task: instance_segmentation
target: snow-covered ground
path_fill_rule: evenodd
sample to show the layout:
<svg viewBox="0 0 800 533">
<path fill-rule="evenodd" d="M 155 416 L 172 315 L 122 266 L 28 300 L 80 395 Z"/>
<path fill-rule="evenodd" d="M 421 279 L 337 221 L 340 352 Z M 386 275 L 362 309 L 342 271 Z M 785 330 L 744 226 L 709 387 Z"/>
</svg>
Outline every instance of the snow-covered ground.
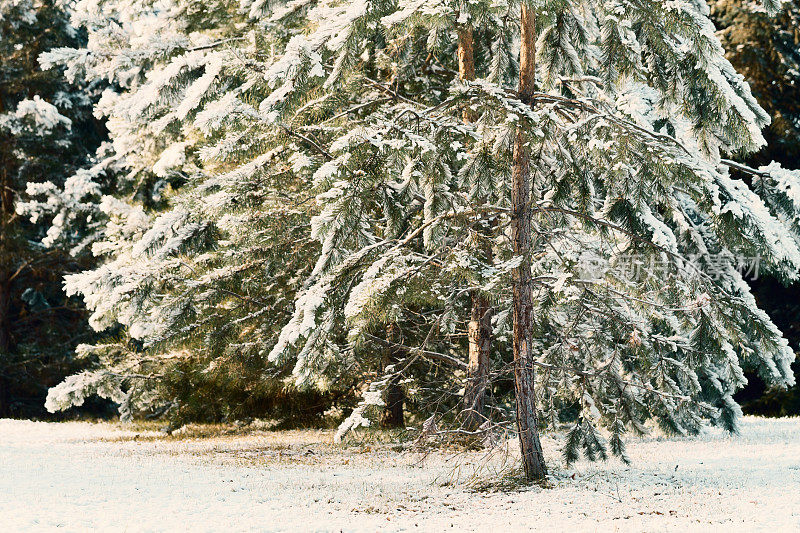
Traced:
<svg viewBox="0 0 800 533">
<path fill-rule="evenodd" d="M 327 531 L 424 530 L 513 531 L 533 529 L 552 531 L 743 531 L 766 530 L 774 532 L 800 530 L 800 418 L 772 420 L 745 418 L 740 436 L 730 437 L 716 430 L 696 439 L 632 438 L 627 446 L 632 463 L 581 463 L 568 470 L 559 465 L 559 439 L 545 438 L 545 450 L 553 467 L 553 488 L 504 491 L 475 491 L 495 471 L 502 471 L 502 454 L 496 453 L 485 467 L 482 454 L 397 452 L 384 445 L 336 447 L 330 444 L 330 431 L 264 432 L 203 438 L 165 438 L 157 434 L 110 424 L 68 423 L 56 424 L 0 420 L 0 531 L 56 530 L 173 531 L 310 530 Z"/>
</svg>

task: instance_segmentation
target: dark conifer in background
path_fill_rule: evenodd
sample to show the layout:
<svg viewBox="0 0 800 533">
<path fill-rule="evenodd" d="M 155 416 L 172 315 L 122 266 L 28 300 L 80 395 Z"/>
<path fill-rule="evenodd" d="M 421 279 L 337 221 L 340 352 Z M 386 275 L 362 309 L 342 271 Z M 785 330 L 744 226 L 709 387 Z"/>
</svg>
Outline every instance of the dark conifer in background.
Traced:
<svg viewBox="0 0 800 533">
<path fill-rule="evenodd" d="M 44 246 L 54 217 L 46 215 L 32 218 L 24 215 L 20 203 L 28 199 L 27 194 L 41 185 L 74 191 L 88 184 L 78 170 L 91 165 L 91 159 L 105 132 L 92 115 L 92 87 L 67 83 L 61 69 L 42 71 L 38 59 L 41 53 L 60 46 L 81 46 L 85 41 L 80 32 L 71 27 L 62 3 L 54 0 L 22 0 L 0 3 L 0 417 L 40 416 L 46 413 L 43 404 L 48 388 L 79 368 L 73 356 L 76 344 L 92 339 L 82 302 L 75 298 L 67 298 L 62 288 L 64 274 L 79 271 L 92 265 L 90 255 L 78 250 L 73 256 L 62 246 Z"/>
</svg>

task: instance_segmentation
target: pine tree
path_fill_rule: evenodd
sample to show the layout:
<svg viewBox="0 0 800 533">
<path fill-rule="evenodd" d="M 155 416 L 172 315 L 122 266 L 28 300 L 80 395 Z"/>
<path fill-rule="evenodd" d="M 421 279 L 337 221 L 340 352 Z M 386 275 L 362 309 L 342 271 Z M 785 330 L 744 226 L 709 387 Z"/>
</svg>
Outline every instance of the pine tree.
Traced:
<svg viewBox="0 0 800 533">
<path fill-rule="evenodd" d="M 91 249 L 103 263 L 99 268 L 66 278 L 67 292 L 83 296 L 92 313 L 89 324 L 107 338 L 103 343 L 79 346 L 79 353 L 97 363 L 92 369 L 72 376 L 51 391 L 46 405 L 51 412 L 83 403 L 93 393 L 116 401 L 124 419 L 139 413 L 168 413 L 175 422 L 289 414 L 296 417 L 314 417 L 351 391 L 353 379 L 316 380 L 302 391 L 284 380 L 291 366 L 277 364 L 267 369 L 266 354 L 275 341 L 275 331 L 287 318 L 317 246 L 307 235 L 305 171 L 311 161 L 295 150 L 286 135 L 253 131 L 262 120 L 250 104 L 264 88 L 253 85 L 263 76 L 241 58 L 268 49 L 292 28 L 275 25 L 266 33 L 254 36 L 244 22 L 261 18 L 259 6 L 241 13 L 238 1 L 207 4 L 177 3 L 174 11 L 162 10 L 159 3 L 100 2 L 95 6 L 81 4 L 76 15 L 92 35 L 87 49 L 56 48 L 43 57 L 45 66 L 64 66 L 67 73 L 112 81 L 113 88 L 105 92 L 95 111 L 107 118 L 114 144 L 112 158 L 118 179 L 109 186 L 97 182 L 86 209 L 74 218 L 101 221 Z"/>
<path fill-rule="evenodd" d="M 543 480 L 547 474 L 541 445 L 538 434 L 539 426 L 535 402 L 535 375 L 533 345 L 535 341 L 533 289 L 531 258 L 533 250 L 532 237 L 533 212 L 531 194 L 532 185 L 531 148 L 526 132 L 522 128 L 518 128 L 514 139 L 511 193 L 511 236 L 514 254 L 522 259 L 514 269 L 512 281 L 513 297 L 513 345 L 516 409 L 516 417 L 525 476 L 529 480 Z M 518 95 L 521 103 L 528 106 L 533 102 L 536 80 L 536 14 L 524 2 L 520 7 L 520 77 Z"/>
<path fill-rule="evenodd" d="M 48 247 L 53 236 L 48 230 L 53 218 L 45 214 L 28 219 L 24 202 L 29 199 L 26 193 L 47 188 L 66 188 L 75 194 L 88 184 L 78 169 L 88 163 L 103 134 L 91 115 L 91 102 L 95 89 L 79 83 L 72 85 L 65 82 L 60 72 L 42 72 L 37 59 L 41 53 L 55 46 L 79 46 L 82 37 L 69 23 L 69 15 L 60 2 L 19 0 L 0 4 L 0 169 L 0 416 L 40 416 L 46 390 L 78 367 L 71 355 L 75 344 L 92 336 L 84 324 L 84 310 L 76 300 L 67 298 L 61 288 L 62 274 L 87 269 L 91 264 L 85 255 L 70 256 L 63 247 Z"/>
<path fill-rule="evenodd" d="M 795 0 L 783 2 L 778 13 L 767 13 L 755 3 L 736 0 L 711 1 L 711 18 L 715 22 L 726 56 L 739 73 L 744 75 L 759 103 L 771 117 L 771 123 L 764 131 L 766 146 L 745 158 L 748 164 L 758 166 L 774 161 L 790 168 L 800 168 L 800 82 L 800 4 Z"/>
<path fill-rule="evenodd" d="M 537 169 L 552 176 L 535 184 L 538 246 L 534 271 L 542 272 L 537 330 L 545 383 L 565 386 L 545 388 L 543 405 L 554 405 L 558 394 L 578 399 L 583 411 L 569 441 L 595 458 L 606 454 L 596 423 L 603 423 L 613 430 L 612 451 L 623 454 L 620 437 L 625 422 L 641 430 L 643 417 L 653 416 L 673 432 L 697 432 L 704 417 L 733 429 L 737 411 L 730 394 L 743 383 L 738 360 L 771 353 L 758 364 L 775 380 L 787 382 L 790 352 L 777 330 L 757 309 L 733 262 L 733 253 L 763 252 L 776 269 L 790 275 L 797 260 L 797 244 L 784 227 L 760 203 L 758 212 L 746 206 L 755 200 L 751 192 L 716 167 L 720 150 L 752 149 L 762 142 L 758 129 L 767 119 L 723 57 L 706 15 L 697 5 L 685 4 L 671 12 L 653 4 L 632 13 L 647 22 L 633 34 L 633 22 L 602 12 L 586 23 L 567 9 L 545 16 L 537 53 L 544 59 L 543 85 L 556 92 L 532 95 L 530 103 L 490 83 L 475 84 L 426 105 L 414 101 L 423 95 L 395 71 L 378 87 L 401 103 L 359 118 L 358 125 L 322 146 L 333 146 L 332 160 L 346 161 L 320 198 L 326 228 L 380 228 L 365 221 L 373 190 L 380 190 L 385 175 L 366 175 L 359 165 L 382 157 L 382 169 L 390 175 L 393 149 L 412 150 L 422 142 L 402 127 L 405 114 L 433 125 L 425 132 L 433 153 L 446 155 L 446 132 L 464 130 L 464 125 L 441 119 L 447 108 L 460 113 L 465 99 L 498 125 L 497 114 L 506 113 L 523 124 L 492 133 L 507 140 L 509 129 L 540 149 Z M 419 259 L 424 262 L 451 254 L 459 232 L 458 220 L 471 209 L 458 203 L 458 184 L 448 178 L 462 173 L 457 169 L 423 177 L 423 218 L 403 239 L 339 241 L 340 264 L 331 266 L 336 242 L 317 264 L 331 273 L 313 284 L 314 299 L 302 297 L 274 355 L 320 332 L 313 320 L 322 311 L 344 305 L 347 317 L 358 317 L 351 305 L 328 288 L 346 285 L 355 265 L 382 245 L 392 254 L 380 256 L 364 274 L 351 296 L 363 308 L 364 291 L 385 290 L 398 275 L 386 263 L 420 254 L 409 245 L 418 235 L 434 254 Z M 619 256 L 616 247 L 670 264 L 669 294 L 661 294 L 664 278 L 653 276 L 632 284 L 617 276 L 572 280 L 576 261 L 587 254 L 602 258 Z M 357 11 L 366 20 L 350 21 L 352 31 L 377 19 L 387 26 L 414 20 L 414 12 L 434 9 L 414 3 L 389 15 L 374 5 Z M 662 40 L 671 33 L 698 46 L 682 46 L 679 54 Z M 707 71 L 698 71 L 685 55 L 699 49 Z M 372 56 L 372 50 L 354 52 L 332 49 L 337 58 Z M 653 21 L 653 14 L 683 25 L 670 31 Z M 287 75 L 281 89 L 309 91 L 295 87 L 298 77 Z M 638 39 L 655 43 L 646 63 Z M 580 344 L 604 355 L 589 363 Z M 345 75 L 335 67 L 323 89 Z M 325 37 L 312 31 L 305 42 L 322 43 Z M 592 35 L 591 22 L 607 24 L 603 32 Z M 319 236 L 327 244 L 341 235 L 334 231 Z M 352 101 L 341 107 L 362 110 L 367 103 Z M 598 64 L 581 65 L 578 57 L 598 58 Z M 398 132 L 378 126 L 394 119 Z M 308 343 L 300 343 L 298 356 L 308 356 Z M 437 212 L 437 199 L 453 205 Z M 386 306 L 385 291 L 372 297 Z M 558 235 L 567 227 L 575 228 L 568 238 Z M 511 269 L 519 273 L 519 263 L 511 256 Z M 414 32 L 403 35 L 411 49 Z M 577 44 L 587 48 L 582 56 L 573 49 Z M 365 148 L 373 158 L 356 157 Z M 375 209 L 386 214 L 397 205 Z M 732 336 L 739 344 L 736 348 L 725 339 Z M 371 393 L 364 406 L 379 398 Z M 681 301 L 697 301 L 687 309 Z M 364 408 L 354 414 L 360 423 Z M 576 89 L 589 95 L 574 97 Z M 677 108 L 684 99 L 692 105 Z M 398 254 L 398 245 L 410 248 Z M 382 270 L 391 278 L 377 277 Z"/>
<path fill-rule="evenodd" d="M 489 380 L 490 356 L 492 345 L 492 324 L 493 310 L 489 297 L 478 289 L 472 289 L 470 296 L 470 312 L 467 330 L 469 351 L 465 390 L 463 398 L 464 425 L 467 429 L 474 430 L 485 424 L 484 399 Z M 463 82 L 475 81 L 474 35 L 470 19 L 471 15 L 465 7 L 461 6 L 456 21 L 456 29 L 458 41 L 458 79 Z M 492 246 L 488 240 L 491 236 L 482 231 L 475 231 L 476 252 L 482 256 L 482 260 L 492 263 Z M 464 121 L 472 121 L 474 117 L 468 108 L 463 115 Z M 491 224 L 490 220 L 481 222 Z"/>
<path fill-rule="evenodd" d="M 474 41 L 475 80 L 459 79 L 459 36 L 464 6 L 439 1 L 331 0 L 291 2 L 271 9 L 260 3 L 207 2 L 201 15 L 182 2 L 172 11 L 108 0 L 95 16 L 91 53 L 62 51 L 59 58 L 69 69 L 88 68 L 98 76 L 116 76 L 121 90 L 103 99 L 118 156 L 142 184 L 171 175 L 176 183 L 162 188 L 164 205 L 153 208 L 143 200 L 104 200 L 106 235 L 94 247 L 107 261 L 101 268 L 68 278 L 67 288 L 84 296 L 99 330 L 119 322 L 141 347 L 101 347 L 104 366 L 52 389 L 49 408 L 63 408 L 96 391 L 134 408 L 151 401 L 170 361 L 201 358 L 208 373 L 251 353 L 299 390 L 361 389 L 363 397 L 337 435 L 381 417 L 402 392 L 405 422 L 421 417 L 428 428 L 457 422 L 466 375 L 464 324 L 476 292 L 491 297 L 499 377 L 514 371 L 517 392 L 492 399 L 499 426 L 510 428 L 516 415 L 528 480 L 546 474 L 537 437 L 540 426 L 558 426 L 563 406 L 576 406 L 564 458 L 624 456 L 623 432 L 645 432 L 648 419 L 675 434 L 693 434 L 707 422 L 735 430 L 739 409 L 731 396 L 744 382 L 741 366 L 752 366 L 770 383 L 790 384 L 792 353 L 778 329 L 757 306 L 739 270 L 741 258 L 759 256 L 768 272 L 792 280 L 800 268 L 799 236 L 786 221 L 800 212 L 791 203 L 762 201 L 745 183 L 729 175 L 727 154 L 759 149 L 767 116 L 723 54 L 705 5 L 695 2 L 586 3 L 569 0 L 538 5 L 481 1 L 468 3 Z M 102 21 L 148 20 L 150 39 L 105 30 Z M 766 181 L 795 180 L 776 169 L 759 173 Z M 491 262 L 476 251 L 475 235 L 491 246 Z"/>
<path fill-rule="evenodd" d="M 795 1 L 784 2 L 779 12 L 773 15 L 766 13 L 755 4 L 735 1 L 710 2 L 712 19 L 716 24 L 726 55 L 737 70 L 745 75 L 759 103 L 770 115 L 771 123 L 763 132 L 768 143 L 756 153 L 735 157 L 738 162 L 759 166 L 773 161 L 792 169 L 800 169 L 800 106 L 800 32 L 800 5 Z M 770 276 L 754 275 L 748 281 L 759 304 L 783 331 L 792 346 L 796 349 L 799 341 L 796 304 L 799 286 L 795 283 L 787 287 L 782 281 Z M 737 394 L 745 411 L 754 414 L 800 412 L 800 388 L 797 383 L 789 390 L 770 390 L 756 374 L 749 373 L 747 387 Z M 767 203 L 771 201 L 774 182 L 767 186 L 756 177 L 757 186 L 755 190 Z M 800 379 L 800 360 L 794 363 L 795 380 Z M 750 180 L 753 173 L 739 172 L 741 179 Z"/>
</svg>

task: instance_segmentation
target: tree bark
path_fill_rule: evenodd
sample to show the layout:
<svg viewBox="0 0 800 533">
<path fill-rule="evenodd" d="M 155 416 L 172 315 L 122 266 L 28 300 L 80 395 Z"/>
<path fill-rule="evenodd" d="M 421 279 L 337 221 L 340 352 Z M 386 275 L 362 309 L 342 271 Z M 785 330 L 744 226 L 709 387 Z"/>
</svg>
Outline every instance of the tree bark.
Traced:
<svg viewBox="0 0 800 533">
<path fill-rule="evenodd" d="M 9 169 L 11 165 L 11 151 L 13 147 L 13 140 L 4 136 L 0 141 L 4 146 L 3 151 L 0 155 L 0 355 L 5 355 L 11 348 L 10 327 L 10 281 L 13 256 L 11 255 L 9 229 L 14 210 L 14 196 L 9 177 Z M 2 98 L 0 98 L 0 108 L 2 108 Z"/>
<path fill-rule="evenodd" d="M 11 252 L 9 248 L 9 225 L 13 215 L 14 203 L 14 195 L 9 183 L 9 160 L 8 153 L 13 145 L 9 139 L 3 138 L 0 142 L 5 142 L 7 149 L 0 159 L 0 198 L 0 417 L 9 416 L 9 401 L 8 381 L 3 372 L 3 359 L 10 357 L 10 351 L 12 347 L 11 326 L 11 282 L 9 281 L 11 264 Z M 2 107 L 2 98 L 0 98 L 0 107 Z"/>
<path fill-rule="evenodd" d="M 489 355 L 492 342 L 492 327 L 491 322 L 493 310 L 487 297 L 475 289 L 471 295 L 471 305 L 470 320 L 468 324 L 469 359 L 462 407 L 464 428 L 475 430 L 484 422 L 484 399 L 488 381 L 490 359 Z M 474 41 L 472 28 L 469 24 L 457 26 L 458 48 L 459 80 L 464 81 L 475 80 Z M 470 109 L 465 109 L 463 115 L 464 122 L 471 122 L 475 118 Z M 487 245 L 483 251 L 487 260 L 491 261 L 491 246 Z"/>
<path fill-rule="evenodd" d="M 11 347 L 10 328 L 10 286 L 2 276 L 0 272 L 0 356 L 6 356 Z"/>
<path fill-rule="evenodd" d="M 10 277 L 9 270 L 11 266 L 6 231 L 8 230 L 6 222 L 10 208 L 14 199 L 5 191 L 0 190 L 0 356 L 6 355 L 11 346 L 10 325 L 10 318 L 11 290 L 9 278 Z M 0 180 L 0 189 L 5 187 L 5 180 Z"/>
<path fill-rule="evenodd" d="M 526 135 L 518 128 L 514 144 L 511 193 L 511 228 L 514 253 L 522 259 L 521 264 L 512 271 L 513 301 L 513 348 L 517 423 L 524 471 L 527 481 L 543 480 L 547 473 L 538 432 L 538 420 L 536 409 L 534 382 L 535 375 L 532 350 L 533 332 L 532 324 L 533 306 L 531 263 L 532 244 L 531 229 L 532 222 L 530 165 L 531 161 L 530 147 L 526 142 Z M 535 19 L 523 1 L 520 14 L 521 37 L 519 93 L 522 100 L 529 102 L 535 87 Z"/>
<path fill-rule="evenodd" d="M 484 412 L 484 398 L 488 383 L 490 360 L 489 354 L 491 348 L 492 334 L 491 323 L 492 309 L 487 298 L 478 291 L 474 291 L 471 298 L 471 314 L 468 326 L 469 354 L 469 361 L 467 369 L 467 381 L 463 401 L 463 409 L 464 413 L 463 424 L 465 428 L 473 431 L 479 428 L 486 419 Z"/>
<path fill-rule="evenodd" d="M 400 376 L 393 376 L 387 385 L 384 411 L 381 418 L 381 426 L 385 428 L 391 428 L 404 427 L 404 411 L 403 407 L 405 396 L 402 386 L 400 384 Z M 395 364 L 400 360 L 401 356 L 400 349 L 396 345 L 400 342 L 399 327 L 395 322 L 390 322 L 386 327 L 386 337 L 387 343 L 383 353 L 383 362 L 384 368 L 390 365 Z"/>
<path fill-rule="evenodd" d="M 10 290 L 10 285 L 4 278 L 0 278 L 0 418 L 9 416 L 9 399 L 8 380 L 4 374 L 3 363 L 2 359 L 6 358 L 10 356 L 11 343 L 10 326 L 10 310 L 11 305 Z M 4 275 L 0 271 L 0 276 Z"/>
<path fill-rule="evenodd" d="M 458 37 L 458 47 L 459 79 L 463 81 L 470 81 L 475 79 L 474 46 L 473 32 L 471 26 L 467 25 L 459 25 L 457 29 Z"/>
</svg>

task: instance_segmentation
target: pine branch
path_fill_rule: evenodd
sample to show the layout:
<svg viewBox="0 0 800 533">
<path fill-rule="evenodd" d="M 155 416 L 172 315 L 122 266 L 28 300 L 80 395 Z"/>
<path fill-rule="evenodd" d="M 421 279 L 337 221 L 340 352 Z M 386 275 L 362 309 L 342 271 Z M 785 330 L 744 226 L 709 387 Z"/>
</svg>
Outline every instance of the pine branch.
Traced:
<svg viewBox="0 0 800 533">
<path fill-rule="evenodd" d="M 200 51 L 214 48 L 230 42 L 241 41 L 245 40 L 245 37 L 233 37 L 224 39 L 204 45 L 188 48 L 185 50 L 188 52 Z"/>
<path fill-rule="evenodd" d="M 724 165 L 739 171 L 752 175 L 762 177 L 770 177 L 770 173 L 758 170 L 744 164 L 740 163 L 727 159 L 721 159 L 720 163 Z"/>
<path fill-rule="evenodd" d="M 391 342 L 368 333 L 364 333 L 365 336 L 385 346 L 392 348 L 402 349 L 412 353 L 418 353 L 424 356 L 443 362 L 447 363 L 455 367 L 463 370 L 467 370 L 467 363 L 447 354 L 432 351 L 424 349 Z"/>
</svg>

